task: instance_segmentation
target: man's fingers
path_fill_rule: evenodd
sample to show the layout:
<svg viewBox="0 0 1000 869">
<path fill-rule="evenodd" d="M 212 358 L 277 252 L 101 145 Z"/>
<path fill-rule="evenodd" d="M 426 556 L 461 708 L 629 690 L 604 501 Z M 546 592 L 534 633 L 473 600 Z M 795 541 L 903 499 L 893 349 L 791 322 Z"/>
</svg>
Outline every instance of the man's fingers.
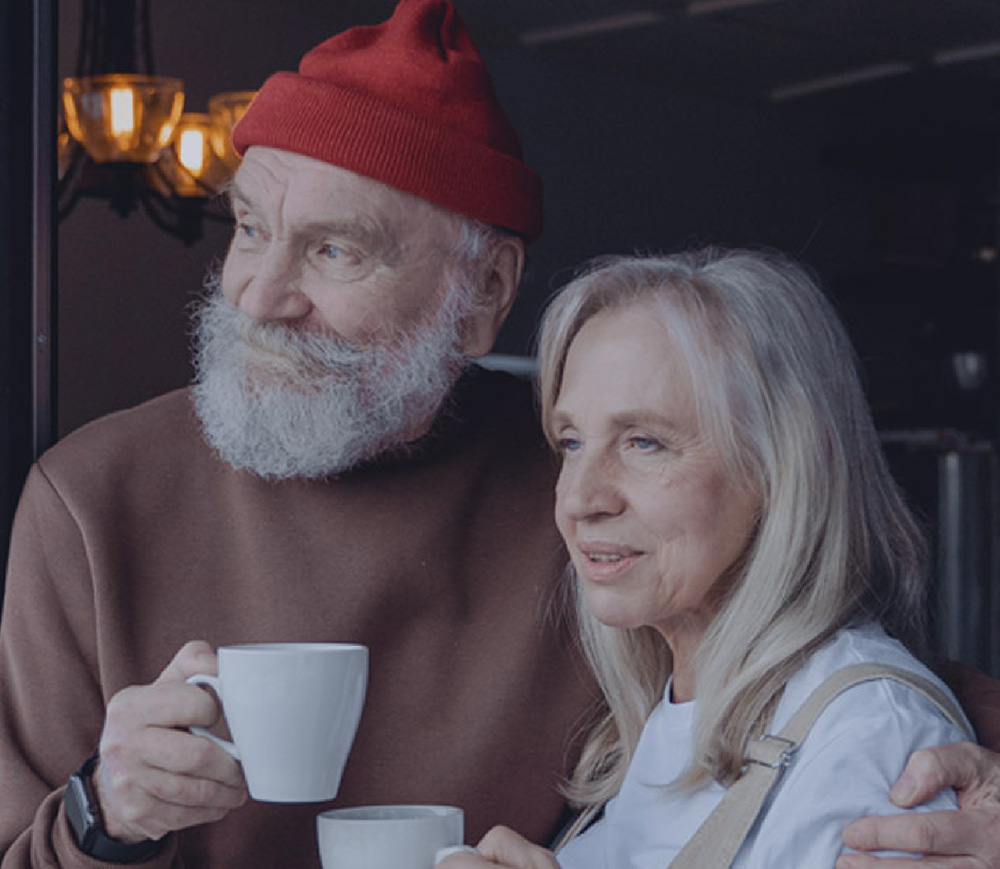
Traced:
<svg viewBox="0 0 1000 869">
<path fill-rule="evenodd" d="M 107 718 L 112 723 L 119 722 L 130 728 L 149 726 L 164 727 L 212 726 L 219 718 L 219 706 L 213 695 L 196 686 L 189 685 L 182 681 L 155 682 L 148 686 L 131 686 L 120 691 L 114 695 L 108 705 Z"/>
<path fill-rule="evenodd" d="M 912 807 L 925 802 L 946 787 L 954 787 L 957 791 L 978 785 L 992 768 L 987 751 L 971 743 L 963 742 L 916 751 L 910 758 L 902 774 L 890 793 L 892 801 L 902 807 Z"/>
<path fill-rule="evenodd" d="M 181 775 L 152 768 L 143 769 L 141 776 L 119 776 L 109 775 L 106 770 L 102 773 L 99 766 L 99 774 L 102 787 L 115 793 L 123 804 L 131 802 L 148 806 L 155 802 L 179 808 L 230 810 L 245 803 L 248 795 L 241 783 L 234 785 L 223 783 L 207 778 Z M 128 816 L 128 811 L 120 811 L 119 815 Z"/>
<path fill-rule="evenodd" d="M 168 681 L 176 681 L 183 682 L 192 675 L 201 674 L 216 675 L 218 670 L 217 656 L 211 646 L 206 642 L 199 640 L 194 640 L 187 643 L 181 648 L 156 680 L 157 683 Z"/>
<path fill-rule="evenodd" d="M 843 839 L 845 846 L 861 851 L 892 850 L 918 854 L 965 855 L 975 853 L 982 837 L 981 826 L 982 818 L 973 810 L 962 812 L 950 811 L 863 818 L 850 824 L 844 831 Z"/>
<path fill-rule="evenodd" d="M 111 835 L 121 838 L 158 838 L 169 831 L 220 819 L 247 800 L 247 793 L 241 772 L 232 758 L 207 740 L 177 732 L 163 731 L 158 739 L 147 740 L 149 751 L 155 762 L 173 762 L 181 769 L 190 770 L 191 774 L 164 769 L 145 761 L 136 763 L 114 757 L 100 759 L 96 772 L 95 782 L 104 812 L 106 827 Z M 193 748 L 170 747 L 171 740 L 186 740 L 193 742 Z M 202 744 L 214 750 L 203 749 Z"/>
<path fill-rule="evenodd" d="M 132 686 L 121 690 L 109 701 L 99 747 L 100 756 L 94 780 L 107 831 L 113 837 L 128 842 L 145 838 L 158 839 L 170 831 L 218 820 L 248 799 L 241 768 L 224 750 L 205 738 L 191 734 L 186 728 L 193 726 L 210 727 L 221 717 L 216 697 L 199 687 L 186 684 L 186 678 L 196 673 L 217 673 L 217 659 L 210 645 L 197 640 L 183 646 L 153 684 Z"/>
<path fill-rule="evenodd" d="M 247 800 L 247 794 L 241 768 L 224 750 L 205 738 L 191 734 L 185 728 L 196 725 L 212 726 L 221 714 L 213 695 L 182 680 L 186 671 L 215 670 L 215 655 L 206 643 L 188 643 L 153 684 L 128 687 L 117 693 L 109 702 L 99 748 L 100 756 L 94 779 L 108 834 L 124 841 L 138 841 L 144 838 L 158 839 L 170 831 L 218 820 Z"/>
<path fill-rule="evenodd" d="M 206 778 L 173 774 L 157 770 L 150 770 L 144 783 L 145 792 L 157 801 L 167 804 L 177 809 L 217 809 L 226 812 L 244 804 L 249 796 L 241 782 L 234 785 L 222 783 Z"/>
<path fill-rule="evenodd" d="M 938 860 L 931 858 L 894 858 L 886 857 L 882 858 L 864 854 L 853 854 L 840 856 L 835 863 L 835 869 L 983 869 L 982 864 L 971 862 L 967 858 L 957 857 L 949 857 Z"/>
<path fill-rule="evenodd" d="M 964 742 L 914 752 L 891 794 L 892 801 L 904 808 L 919 805 L 949 786 L 957 791 L 961 811 L 910 813 L 896 816 L 864 818 L 849 825 L 842 834 L 845 845 L 863 852 L 886 850 L 928 855 L 922 860 L 895 858 L 877 858 L 871 855 L 844 855 L 837 863 L 838 869 L 874 869 L 878 866 L 907 869 L 1000 869 L 1000 760 L 996 754 L 970 743 Z"/>
<path fill-rule="evenodd" d="M 146 770 L 140 780 L 124 779 L 113 781 L 109 785 L 104 777 L 99 778 L 106 790 L 109 786 L 116 799 L 112 802 L 116 809 L 106 813 L 105 823 L 110 835 L 127 840 L 158 839 L 172 831 L 222 819 L 233 809 L 243 804 L 247 798 L 245 790 L 230 787 L 206 780 L 170 774 L 155 770 Z"/>
<path fill-rule="evenodd" d="M 240 764 L 225 751 L 206 738 L 183 731 L 148 728 L 137 736 L 134 746 L 135 756 L 143 766 L 180 776 L 188 776 L 210 780 L 231 788 L 241 789 L 245 786 Z"/>
</svg>

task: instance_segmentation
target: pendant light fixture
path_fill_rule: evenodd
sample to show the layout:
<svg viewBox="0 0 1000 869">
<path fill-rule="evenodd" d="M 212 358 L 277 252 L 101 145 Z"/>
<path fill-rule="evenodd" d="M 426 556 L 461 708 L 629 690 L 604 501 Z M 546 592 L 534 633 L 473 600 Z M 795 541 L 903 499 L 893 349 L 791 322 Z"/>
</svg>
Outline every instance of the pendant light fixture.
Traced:
<svg viewBox="0 0 1000 869">
<path fill-rule="evenodd" d="M 213 208 L 214 197 L 240 164 L 232 147 L 230 133 L 254 96 L 253 90 L 219 94 L 210 99 L 207 113 L 185 113 L 183 84 L 181 79 L 156 75 L 153 68 L 148 0 L 82 0 L 83 14 L 76 75 L 63 81 L 62 106 L 64 125 L 59 137 L 60 220 L 66 217 L 82 197 L 104 198 L 124 218 L 140 206 L 156 225 L 189 245 L 201 237 L 203 219 L 229 220 L 221 209 Z"/>
</svg>

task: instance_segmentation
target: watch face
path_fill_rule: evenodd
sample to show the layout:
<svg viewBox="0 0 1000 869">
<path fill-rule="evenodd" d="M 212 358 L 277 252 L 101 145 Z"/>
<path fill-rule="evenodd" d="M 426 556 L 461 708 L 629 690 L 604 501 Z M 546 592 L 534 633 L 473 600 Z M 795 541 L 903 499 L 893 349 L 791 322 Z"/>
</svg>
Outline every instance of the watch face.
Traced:
<svg viewBox="0 0 1000 869">
<path fill-rule="evenodd" d="M 90 843 L 96 825 L 97 819 L 90 803 L 90 798 L 85 783 L 79 775 L 73 775 L 69 780 L 64 800 L 67 818 L 77 843 L 84 851 Z"/>
<path fill-rule="evenodd" d="M 89 774 L 86 763 L 83 768 L 84 774 L 76 773 L 70 777 L 64 796 L 65 811 L 77 845 L 84 854 L 102 861 L 123 864 L 142 862 L 150 858 L 159 848 L 159 843 L 151 840 L 135 843 L 124 843 L 111 838 L 105 834 L 100 818 L 98 804 L 89 784 Z"/>
</svg>

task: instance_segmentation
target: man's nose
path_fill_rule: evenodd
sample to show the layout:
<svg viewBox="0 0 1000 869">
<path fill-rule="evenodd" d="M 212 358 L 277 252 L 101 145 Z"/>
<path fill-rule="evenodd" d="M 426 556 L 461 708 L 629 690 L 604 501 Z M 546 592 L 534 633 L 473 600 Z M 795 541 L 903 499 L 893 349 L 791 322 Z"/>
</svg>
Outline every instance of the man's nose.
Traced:
<svg viewBox="0 0 1000 869">
<path fill-rule="evenodd" d="M 257 268 L 249 271 L 238 297 L 233 302 L 243 313 L 254 319 L 262 322 L 299 320 L 307 315 L 312 308 L 312 302 L 301 286 L 302 278 L 301 262 L 291 252 L 278 248 L 270 251 L 259 261 Z"/>
</svg>

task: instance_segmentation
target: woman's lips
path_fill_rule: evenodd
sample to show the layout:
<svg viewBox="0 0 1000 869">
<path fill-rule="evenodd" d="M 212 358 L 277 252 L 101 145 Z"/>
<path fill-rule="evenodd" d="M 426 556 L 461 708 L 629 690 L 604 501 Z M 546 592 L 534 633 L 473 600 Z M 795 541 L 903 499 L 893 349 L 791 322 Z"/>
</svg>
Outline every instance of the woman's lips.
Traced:
<svg viewBox="0 0 1000 869">
<path fill-rule="evenodd" d="M 604 543 L 585 543 L 577 545 L 577 551 L 581 557 L 578 561 L 578 567 L 587 579 L 598 583 L 611 581 L 627 570 L 641 557 L 642 553 L 628 546 Z"/>
</svg>

